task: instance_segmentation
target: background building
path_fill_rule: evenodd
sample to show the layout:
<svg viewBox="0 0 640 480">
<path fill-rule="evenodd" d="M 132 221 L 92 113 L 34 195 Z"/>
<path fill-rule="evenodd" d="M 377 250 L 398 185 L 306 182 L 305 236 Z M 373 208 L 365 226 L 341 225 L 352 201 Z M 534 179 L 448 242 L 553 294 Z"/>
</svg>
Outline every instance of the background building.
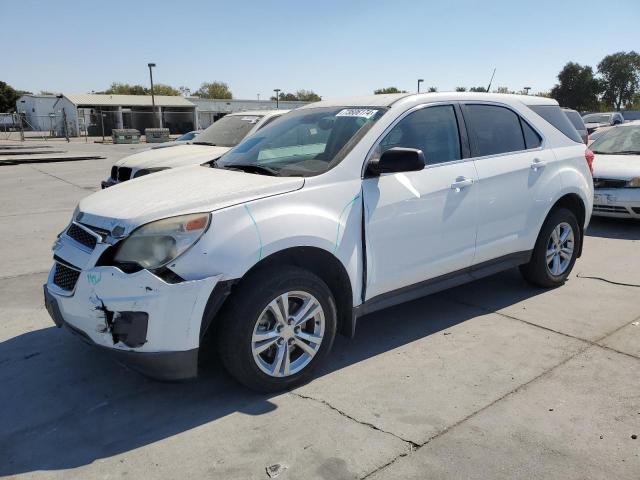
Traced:
<svg viewBox="0 0 640 480">
<path fill-rule="evenodd" d="M 28 130 L 50 132 L 50 136 L 65 136 L 65 124 L 68 136 L 110 136 L 114 128 L 129 128 L 138 129 L 143 135 L 145 129 L 162 126 L 170 129 L 171 134 L 179 134 L 198 129 L 204 129 L 226 114 L 239 111 L 276 109 L 276 101 L 241 100 L 239 99 L 227 100 L 203 99 L 198 97 L 164 96 L 155 96 L 156 112 L 153 111 L 151 96 L 137 95 L 83 94 L 35 95 L 29 94 L 19 98 L 16 103 L 17 111 L 22 114 Z M 297 101 L 279 101 L 279 109 L 292 109 L 309 103 Z"/>
</svg>

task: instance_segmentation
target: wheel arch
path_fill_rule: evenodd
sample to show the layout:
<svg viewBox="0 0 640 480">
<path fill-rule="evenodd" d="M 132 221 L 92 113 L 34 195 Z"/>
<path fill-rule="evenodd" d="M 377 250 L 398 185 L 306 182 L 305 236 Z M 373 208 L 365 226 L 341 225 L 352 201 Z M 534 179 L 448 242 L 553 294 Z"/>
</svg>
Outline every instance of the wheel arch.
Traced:
<svg viewBox="0 0 640 480">
<path fill-rule="evenodd" d="M 577 219 L 580 230 L 580 236 L 581 240 L 578 249 L 578 257 L 580 257 L 582 253 L 582 249 L 584 241 L 584 232 L 586 220 L 586 216 L 587 208 L 581 196 L 576 193 L 566 193 L 555 202 L 549 210 L 545 219 L 554 211 L 560 208 L 566 208 L 574 213 Z"/>
<path fill-rule="evenodd" d="M 229 296 L 240 289 L 245 281 L 256 273 L 268 269 L 277 269 L 285 265 L 296 266 L 308 270 L 322 279 L 328 286 L 336 302 L 337 312 L 337 332 L 352 338 L 355 330 L 355 321 L 353 305 L 353 295 L 352 284 L 346 268 L 336 256 L 322 248 L 310 246 L 296 246 L 277 251 L 263 258 L 250 268 L 241 278 L 224 282 L 218 290 L 214 289 L 208 303 L 203 316 L 201 330 L 201 341 L 209 328 L 216 323 L 217 315 Z"/>
</svg>

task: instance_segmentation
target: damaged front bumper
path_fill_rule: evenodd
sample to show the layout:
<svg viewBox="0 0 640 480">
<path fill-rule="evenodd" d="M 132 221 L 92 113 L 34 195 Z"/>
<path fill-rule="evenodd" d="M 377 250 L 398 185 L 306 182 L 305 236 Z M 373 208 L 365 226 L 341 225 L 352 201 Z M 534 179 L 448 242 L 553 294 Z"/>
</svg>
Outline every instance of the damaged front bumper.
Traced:
<svg viewBox="0 0 640 480">
<path fill-rule="evenodd" d="M 73 291 L 62 290 L 54 282 L 55 264 L 44 287 L 45 305 L 56 325 L 65 326 L 88 342 L 113 352 L 119 360 L 136 370 L 158 379 L 173 380 L 196 377 L 201 325 L 205 308 L 214 288 L 220 279 L 220 275 L 197 280 L 189 280 L 178 283 L 168 283 L 147 270 L 128 274 L 115 267 L 103 266 L 80 271 Z"/>
</svg>

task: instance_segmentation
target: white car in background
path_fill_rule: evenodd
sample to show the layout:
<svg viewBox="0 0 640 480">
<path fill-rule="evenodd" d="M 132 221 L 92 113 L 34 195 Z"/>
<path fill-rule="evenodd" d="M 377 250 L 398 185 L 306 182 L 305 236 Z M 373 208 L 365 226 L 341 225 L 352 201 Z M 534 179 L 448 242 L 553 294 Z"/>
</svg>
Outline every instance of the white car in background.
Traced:
<svg viewBox="0 0 640 480">
<path fill-rule="evenodd" d="M 594 172 L 594 200 L 593 215 L 623 218 L 631 218 L 640 219 L 640 121 L 633 121 L 612 128 L 591 144 L 590 148 L 595 156 L 593 164 Z"/>
<path fill-rule="evenodd" d="M 330 351 L 337 332 L 353 337 L 358 317 L 517 266 L 528 281 L 543 287 L 559 287 L 566 280 L 582 250 L 583 233 L 592 214 L 593 186 L 586 146 L 554 100 L 541 97 L 467 92 L 381 95 L 316 102 L 293 111 L 244 140 L 216 162 L 163 172 L 92 194 L 80 202 L 68 227 L 53 244 L 54 263 L 44 288 L 45 304 L 57 326 L 64 326 L 146 374 L 165 379 L 185 379 L 197 374 L 199 350 L 206 338 L 217 342 L 222 363 L 237 380 L 258 391 L 286 390 L 307 380 Z M 403 329 L 401 318 L 393 328 Z"/>
<path fill-rule="evenodd" d="M 265 110 L 263 111 L 249 111 L 232 113 L 223 117 L 196 136 L 194 140 L 183 144 L 167 146 L 157 145 L 161 148 L 151 148 L 123 158 L 115 163 L 111 169 L 109 177 L 100 183 L 103 189 L 125 181 L 168 169 L 190 165 L 197 165 L 217 159 L 243 140 L 246 136 L 250 135 L 290 110 Z"/>
<path fill-rule="evenodd" d="M 609 112 L 605 113 L 595 113 L 584 115 L 583 120 L 589 134 L 590 134 L 602 127 L 607 127 L 617 125 L 624 123 L 624 118 L 620 112 Z"/>
</svg>

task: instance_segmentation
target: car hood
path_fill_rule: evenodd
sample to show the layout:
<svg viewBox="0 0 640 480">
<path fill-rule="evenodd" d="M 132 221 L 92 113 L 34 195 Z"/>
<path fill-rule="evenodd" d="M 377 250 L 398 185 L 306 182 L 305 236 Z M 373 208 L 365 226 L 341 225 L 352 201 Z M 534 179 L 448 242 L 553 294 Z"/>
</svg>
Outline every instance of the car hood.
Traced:
<svg viewBox="0 0 640 480">
<path fill-rule="evenodd" d="M 266 197 L 298 190 L 304 185 L 304 177 L 275 177 L 214 168 L 203 167 L 198 165 L 165 171 L 131 180 L 97 192 L 80 201 L 81 222 L 111 231 L 117 225 L 123 227 L 125 235 L 138 226 L 155 220 L 184 214 L 211 211 Z"/>
<path fill-rule="evenodd" d="M 119 167 L 129 167 L 135 170 L 142 168 L 166 167 L 171 168 L 190 165 L 197 165 L 218 158 L 231 149 L 228 147 L 219 147 L 203 145 L 184 144 L 182 145 L 176 145 L 169 148 L 161 148 L 145 150 L 126 157 L 114 164 Z"/>
<path fill-rule="evenodd" d="M 594 159 L 593 166 L 594 172 L 593 174 L 594 178 L 602 178 L 628 180 L 640 176 L 640 155 L 616 155 L 596 154 Z"/>
</svg>

